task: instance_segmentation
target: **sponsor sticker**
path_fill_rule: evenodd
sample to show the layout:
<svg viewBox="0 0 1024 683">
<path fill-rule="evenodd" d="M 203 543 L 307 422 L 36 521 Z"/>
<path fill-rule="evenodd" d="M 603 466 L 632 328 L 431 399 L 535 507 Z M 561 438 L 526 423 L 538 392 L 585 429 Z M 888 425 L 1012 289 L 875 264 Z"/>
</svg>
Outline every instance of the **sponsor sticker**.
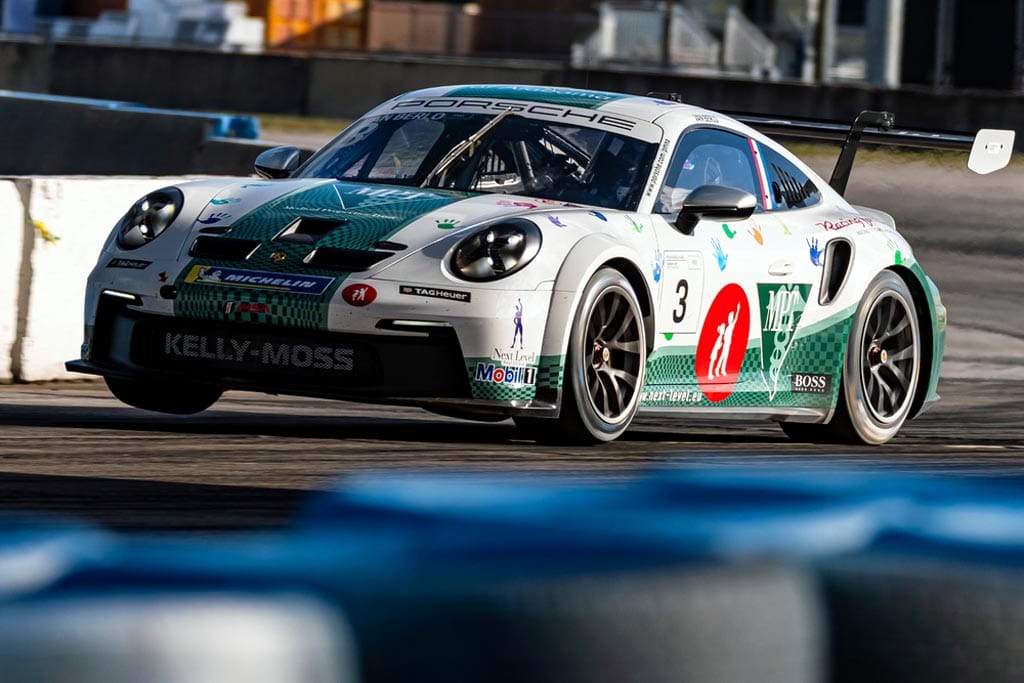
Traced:
<svg viewBox="0 0 1024 683">
<path fill-rule="evenodd" d="M 462 291 L 410 285 L 400 285 L 399 290 L 401 294 L 415 296 L 448 300 L 469 303 L 471 300 L 471 293 Z"/>
<path fill-rule="evenodd" d="M 793 393 L 802 393 L 825 394 L 830 393 L 832 386 L 832 376 L 824 374 L 798 373 L 791 373 L 792 389 Z"/>
<path fill-rule="evenodd" d="M 710 402 L 717 403 L 727 399 L 733 392 L 738 381 L 749 338 L 750 324 L 750 307 L 746 294 L 740 285 L 732 283 L 721 289 L 713 301 L 705 318 L 698 342 L 695 359 L 697 379 L 702 392 Z"/>
<path fill-rule="evenodd" d="M 153 263 L 150 261 L 122 258 L 114 258 L 105 266 L 108 268 L 128 269 L 137 270 L 144 270 Z"/>
<path fill-rule="evenodd" d="M 185 278 L 186 284 L 201 284 L 272 290 L 301 294 L 316 295 L 323 294 L 336 278 L 295 274 L 286 274 L 225 268 L 210 266 L 193 266 Z"/>
<path fill-rule="evenodd" d="M 236 313 L 241 314 L 247 313 L 250 314 L 265 314 L 269 313 L 269 304 L 260 302 L 237 302 L 231 301 L 225 303 L 225 313 L 229 315 Z"/>
<path fill-rule="evenodd" d="M 354 349 L 344 346 L 283 343 L 243 337 L 167 332 L 162 335 L 159 351 L 166 357 L 187 360 L 214 361 L 225 364 L 266 366 L 271 368 L 328 371 L 348 373 L 354 370 Z"/>
<path fill-rule="evenodd" d="M 522 365 L 529 365 L 536 364 L 538 356 L 533 352 L 526 352 L 521 349 L 511 349 L 505 352 L 499 348 L 495 347 L 492 355 L 492 359 L 500 361 L 504 364 L 517 366 Z"/>
<path fill-rule="evenodd" d="M 536 383 L 537 368 L 532 366 L 514 366 L 504 367 L 490 363 L 478 362 L 474 377 L 475 381 L 509 385 L 532 385 Z"/>
<path fill-rule="evenodd" d="M 762 378 L 766 386 L 770 400 L 774 400 L 785 361 L 794 343 L 795 335 L 808 301 L 811 285 L 807 284 L 771 284 L 757 284 L 762 325 L 761 336 L 761 352 Z"/>
<path fill-rule="evenodd" d="M 868 218 L 857 216 L 849 216 L 833 221 L 823 221 L 816 223 L 816 226 L 827 231 L 838 231 L 854 225 L 869 227 L 873 227 L 875 225 L 874 221 Z"/>
<path fill-rule="evenodd" d="M 342 297 L 346 303 L 355 307 L 361 307 L 369 305 L 377 298 L 377 292 L 374 287 L 367 284 L 360 283 L 349 285 L 342 290 Z"/>
</svg>

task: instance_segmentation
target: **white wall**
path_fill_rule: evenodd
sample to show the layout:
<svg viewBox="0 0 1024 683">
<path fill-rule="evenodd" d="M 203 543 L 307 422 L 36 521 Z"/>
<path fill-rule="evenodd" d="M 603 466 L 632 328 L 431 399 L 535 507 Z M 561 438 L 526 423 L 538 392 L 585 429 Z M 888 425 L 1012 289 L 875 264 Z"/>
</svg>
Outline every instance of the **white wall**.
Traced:
<svg viewBox="0 0 1024 683">
<path fill-rule="evenodd" d="M 12 371 L 11 367 L 12 349 L 15 339 L 17 317 L 18 283 L 22 255 L 23 217 L 24 211 L 17 188 L 13 182 L 0 180 L 0 382 L 8 382 L 12 380 Z"/>
<path fill-rule="evenodd" d="M 65 371 L 64 361 L 79 358 L 84 326 L 84 295 L 86 280 L 112 227 L 134 201 L 149 191 L 172 184 L 180 179 L 156 178 L 71 178 L 50 177 L 31 179 L 29 213 L 34 224 L 45 229 L 57 241 L 46 241 L 41 230 L 36 230 L 30 259 L 31 271 L 27 323 L 21 346 L 19 381 L 43 381 L 83 378 Z M 6 319 L 18 300 L 17 287 L 10 293 L 6 285 L 8 273 L 13 272 L 15 280 L 21 269 L 21 248 L 7 249 L 8 232 L 4 188 L 12 183 L 0 181 L 0 218 L 4 227 L 0 234 L 0 339 L 0 378 L 3 377 L 4 359 L 3 332 Z M 16 254 L 17 262 L 6 264 L 7 252 Z"/>
</svg>

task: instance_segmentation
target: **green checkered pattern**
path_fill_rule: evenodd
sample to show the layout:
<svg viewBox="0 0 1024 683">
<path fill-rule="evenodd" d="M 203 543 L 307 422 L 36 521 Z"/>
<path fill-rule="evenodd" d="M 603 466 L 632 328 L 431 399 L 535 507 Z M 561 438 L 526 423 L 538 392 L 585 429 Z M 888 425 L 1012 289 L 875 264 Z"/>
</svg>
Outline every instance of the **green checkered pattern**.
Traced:
<svg viewBox="0 0 1024 683">
<path fill-rule="evenodd" d="M 473 399 L 481 400 L 502 401 L 528 401 L 534 398 L 538 388 L 547 387 L 558 389 L 562 386 L 564 356 L 541 356 L 537 364 L 536 385 L 513 386 L 475 380 L 477 363 L 493 364 L 495 368 L 506 367 L 499 361 L 483 357 L 465 359 Z"/>
<path fill-rule="evenodd" d="M 555 356 L 541 356 L 538 366 L 537 383 L 538 388 L 544 388 L 561 389 L 563 383 L 564 369 L 564 356 L 559 355 Z"/>
<path fill-rule="evenodd" d="M 705 399 L 699 389 L 695 369 L 695 347 L 671 347 L 659 349 L 649 357 L 645 391 L 670 392 L 695 392 L 702 397 L 696 402 L 674 402 L 668 396 L 642 401 L 642 407 L 800 407 L 830 409 L 837 399 L 846 347 L 852 319 L 847 311 L 836 319 L 799 332 L 782 366 L 775 396 L 771 397 L 767 389 L 768 371 L 762 369 L 760 346 L 754 343 L 748 349 L 741 367 L 739 380 L 732 394 L 722 402 L 713 403 Z M 829 394 L 793 393 L 790 376 L 794 372 L 832 375 L 832 389 Z"/>
<path fill-rule="evenodd" d="M 627 98 L 623 94 L 556 87 L 541 87 L 526 85 L 469 85 L 459 87 L 445 93 L 446 97 L 476 97 L 480 98 L 538 102 L 557 105 L 585 108 L 597 108 L 610 102 Z"/>
<path fill-rule="evenodd" d="M 260 240 L 263 244 L 248 261 L 229 261 L 193 259 L 177 279 L 178 296 L 175 302 L 175 315 L 194 319 L 250 322 L 307 329 L 326 329 L 329 302 L 349 273 L 308 267 L 302 261 L 311 251 L 311 246 L 270 241 L 295 219 L 302 216 L 347 221 L 319 240 L 317 246 L 364 250 L 372 249 L 375 243 L 389 238 L 419 216 L 470 196 L 464 193 L 402 188 L 401 192 L 421 194 L 409 199 L 396 196 L 365 194 L 367 190 L 380 193 L 394 188 L 339 182 L 322 184 L 277 198 L 233 222 L 230 237 Z M 336 278 L 322 295 L 314 295 L 203 283 L 184 283 L 185 277 L 197 265 L 289 274 L 315 275 Z M 225 313 L 226 302 L 255 302 L 268 304 L 269 310 L 266 314 Z M 283 252 L 286 257 L 284 261 L 274 263 L 270 257 L 273 252 Z"/>
</svg>

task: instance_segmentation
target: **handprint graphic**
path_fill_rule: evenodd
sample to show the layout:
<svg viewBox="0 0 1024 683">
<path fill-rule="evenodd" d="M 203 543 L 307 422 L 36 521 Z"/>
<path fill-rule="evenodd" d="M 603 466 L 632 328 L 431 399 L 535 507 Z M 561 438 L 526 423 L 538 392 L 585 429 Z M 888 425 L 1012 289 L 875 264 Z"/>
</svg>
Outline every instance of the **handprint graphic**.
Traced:
<svg viewBox="0 0 1024 683">
<path fill-rule="evenodd" d="M 822 266 L 823 264 L 822 259 L 823 253 L 819 245 L 819 240 L 816 238 L 806 240 L 809 247 L 809 256 L 813 266 Z"/>
<path fill-rule="evenodd" d="M 712 239 L 712 245 L 714 246 L 715 254 L 720 271 L 724 271 L 727 264 L 728 256 L 722 248 L 720 242 L 716 239 Z"/>
<path fill-rule="evenodd" d="M 757 243 L 762 246 L 764 245 L 764 240 L 763 235 L 759 227 L 755 226 L 756 227 L 751 228 L 749 232 L 754 238 Z"/>
<path fill-rule="evenodd" d="M 222 212 L 211 213 L 206 218 L 199 218 L 197 222 L 207 225 L 210 225 L 218 223 L 226 219 L 231 218 L 230 214 Z"/>
</svg>

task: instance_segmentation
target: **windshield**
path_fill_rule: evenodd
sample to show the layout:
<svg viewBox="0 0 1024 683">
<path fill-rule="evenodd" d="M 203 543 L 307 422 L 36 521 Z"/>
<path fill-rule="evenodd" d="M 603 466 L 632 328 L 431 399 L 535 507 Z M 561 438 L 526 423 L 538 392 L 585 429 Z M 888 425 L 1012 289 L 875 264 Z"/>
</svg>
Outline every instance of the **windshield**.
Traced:
<svg viewBox="0 0 1024 683">
<path fill-rule="evenodd" d="M 631 137 L 597 129 L 510 115 L 489 130 L 483 138 L 430 178 L 430 187 L 467 191 L 513 194 L 625 210 L 636 210 L 657 146 Z M 374 116 L 359 120 L 308 162 L 298 176 L 331 178 L 419 187 L 450 151 L 495 118 L 490 114 L 418 112 Z"/>
</svg>

